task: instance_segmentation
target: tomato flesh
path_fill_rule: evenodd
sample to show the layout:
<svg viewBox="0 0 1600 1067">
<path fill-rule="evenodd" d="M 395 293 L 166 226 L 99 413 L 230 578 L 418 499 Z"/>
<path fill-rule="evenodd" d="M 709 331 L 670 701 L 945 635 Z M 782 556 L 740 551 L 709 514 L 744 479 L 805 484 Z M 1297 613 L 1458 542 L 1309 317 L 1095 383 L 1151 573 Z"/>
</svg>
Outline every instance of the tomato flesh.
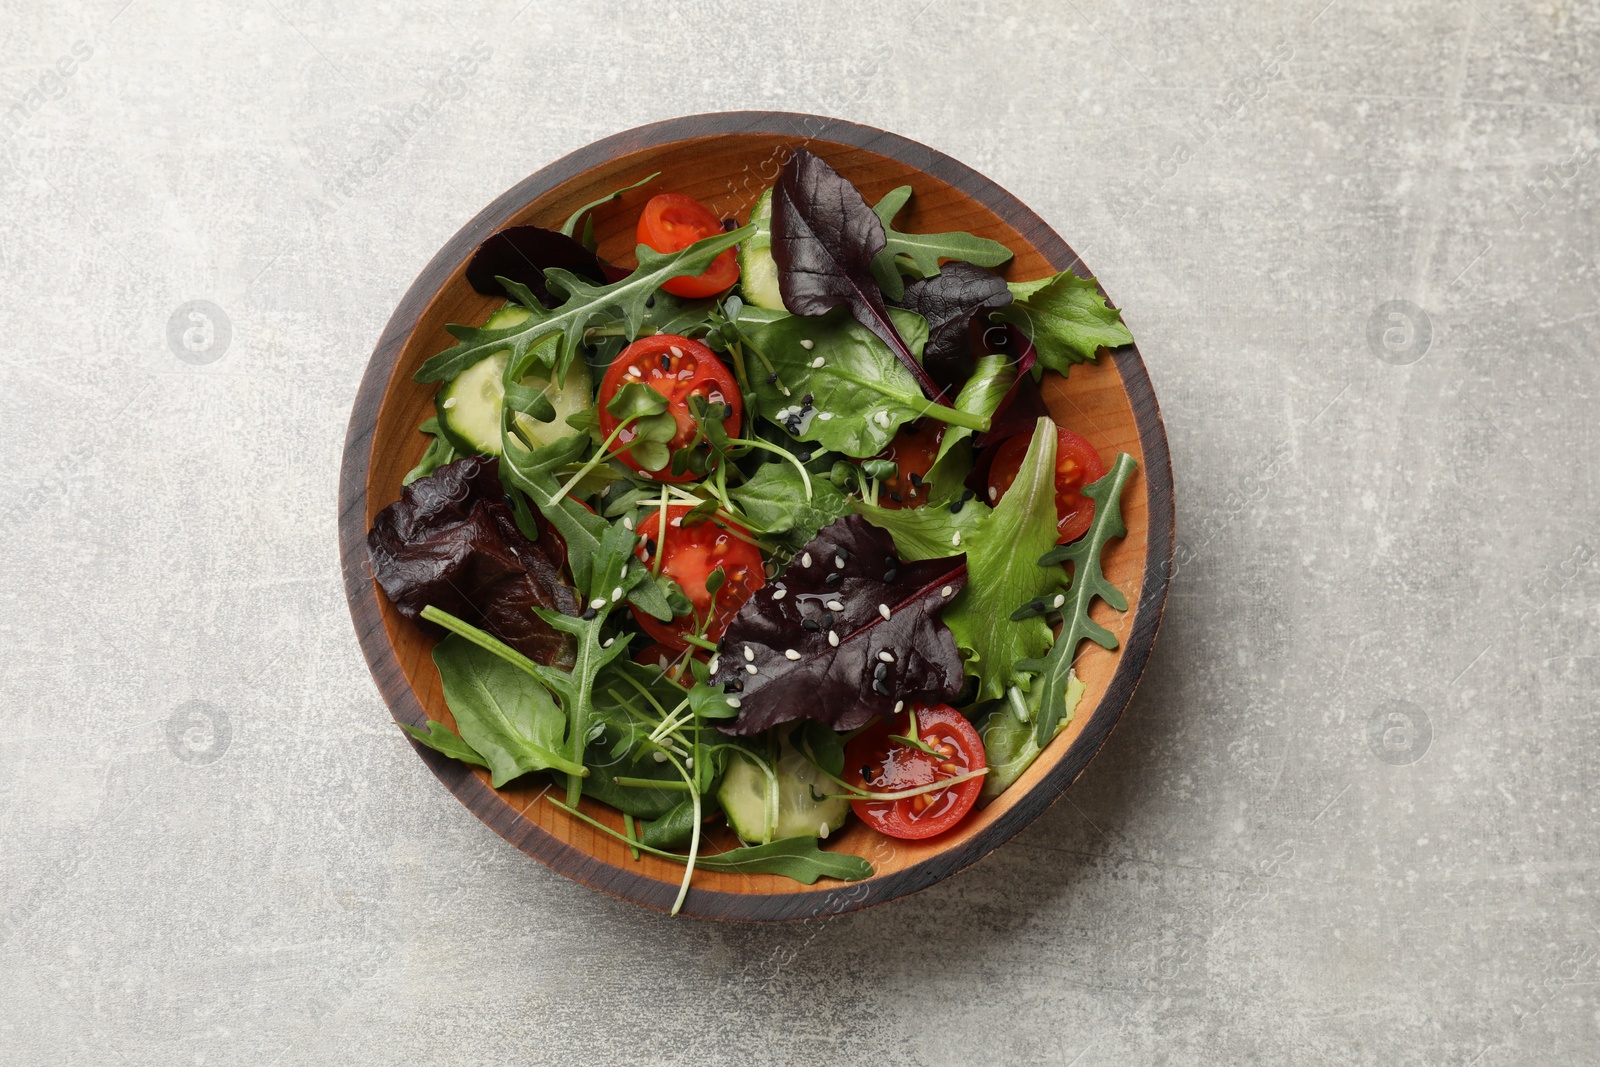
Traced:
<svg viewBox="0 0 1600 1067">
<path fill-rule="evenodd" d="M 694 199 L 683 194 L 665 193 L 653 197 L 645 206 L 637 226 L 637 241 L 661 253 L 675 252 L 706 238 L 724 232 L 721 222 L 711 211 Z M 729 249 L 716 257 L 706 271 L 696 276 L 681 276 L 665 282 L 661 287 L 667 292 L 684 298 L 700 298 L 714 295 L 728 289 L 738 280 L 739 272 L 733 249 Z"/>
<path fill-rule="evenodd" d="M 704 623 L 703 638 L 714 643 L 719 640 L 740 608 L 766 581 L 759 548 L 737 535 L 749 536 L 742 528 L 712 519 L 684 525 L 682 520 L 692 509 L 687 505 L 671 505 L 666 510 L 666 537 L 661 536 L 661 510 L 651 511 L 637 529 L 642 539 L 634 551 L 640 560 L 653 567 L 657 551 L 661 554 L 660 572 L 676 581 L 693 605 L 693 612 L 665 623 L 633 606 L 634 617 L 646 634 L 667 648 L 681 651 L 690 647 L 684 636 L 698 632 Z M 706 588 L 706 579 L 720 566 L 724 573 L 724 583 L 714 596 Z"/>
<path fill-rule="evenodd" d="M 846 750 L 845 778 L 855 786 L 881 793 L 901 791 L 931 784 L 986 767 L 983 743 L 975 728 L 959 712 L 945 704 L 915 708 L 919 740 L 940 753 L 936 756 L 891 739 L 892 735 L 909 736 L 910 714 L 897 715 L 892 723 L 877 722 L 851 740 Z M 981 776 L 945 788 L 898 800 L 852 799 L 852 809 L 867 825 L 893 838 L 920 839 L 943 833 L 959 823 L 974 806 L 982 786 Z"/>
<path fill-rule="evenodd" d="M 897 464 L 897 474 L 879 482 L 878 506 L 890 509 L 913 508 L 927 503 L 927 490 L 922 481 L 935 462 L 946 425 L 934 419 L 922 419 L 904 425 L 887 447 L 874 458 L 891 460 Z"/>
<path fill-rule="evenodd" d="M 1055 465 L 1056 501 L 1058 517 L 1058 543 L 1065 544 L 1082 536 L 1093 522 L 1094 500 L 1082 494 L 1082 488 L 1104 476 L 1105 468 L 1094 446 L 1082 436 L 1057 426 L 1057 444 Z M 999 500 L 1015 481 L 1030 443 L 1029 436 L 1019 435 L 1005 440 L 997 449 L 988 476 L 988 499 L 991 504 Z"/>
<path fill-rule="evenodd" d="M 660 334 L 638 339 L 622 351 L 608 369 L 599 392 L 599 427 L 607 438 L 622 421 L 605 409 L 624 384 L 640 381 L 667 399 L 667 408 L 678 428 L 667 448 L 674 453 L 688 445 L 697 433 L 689 401 L 698 395 L 711 405 L 727 404 L 731 412 L 721 421 L 730 436 L 738 436 L 742 423 L 742 397 L 731 372 L 705 344 L 677 335 Z M 689 470 L 674 476 L 669 466 L 657 471 L 647 471 L 629 450 L 620 452 L 621 462 L 651 479 L 666 482 L 684 482 L 700 477 Z M 631 424 L 619 434 L 612 450 L 622 450 L 638 436 Z"/>
</svg>

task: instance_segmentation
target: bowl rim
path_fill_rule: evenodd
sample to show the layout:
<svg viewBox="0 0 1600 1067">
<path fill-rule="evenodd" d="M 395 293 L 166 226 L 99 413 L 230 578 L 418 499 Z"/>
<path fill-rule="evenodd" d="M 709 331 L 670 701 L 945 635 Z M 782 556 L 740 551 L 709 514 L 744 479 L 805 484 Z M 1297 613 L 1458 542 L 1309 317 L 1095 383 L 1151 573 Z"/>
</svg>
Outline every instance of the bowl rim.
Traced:
<svg viewBox="0 0 1600 1067">
<path fill-rule="evenodd" d="M 1082 260 L 1048 224 L 1009 192 L 970 167 L 923 144 L 883 130 L 834 118 L 791 112 L 737 111 L 684 116 L 643 125 L 594 141 L 533 172 L 482 209 L 435 253 L 404 294 L 385 326 L 364 371 L 347 428 L 339 488 L 339 540 L 346 596 L 361 648 L 382 697 L 396 721 L 421 724 L 427 714 L 406 679 L 383 624 L 367 553 L 367 480 L 378 413 L 405 342 L 454 270 L 479 244 L 540 195 L 618 155 L 707 136 L 745 134 L 772 135 L 851 146 L 886 156 L 945 182 L 983 204 L 1024 236 L 1056 269 L 1087 273 Z M 1171 462 L 1163 421 L 1145 365 L 1135 343 L 1110 354 L 1132 409 L 1142 453 L 1148 508 L 1146 554 L 1133 623 L 1108 685 L 1085 727 L 1051 770 L 984 831 L 898 871 L 832 887 L 782 893 L 741 893 L 692 888 L 680 914 L 703 918 L 746 921 L 795 920 L 842 914 L 905 896 L 971 866 L 1010 839 L 1057 801 L 1096 755 L 1128 705 L 1149 658 L 1163 614 L 1175 550 L 1175 512 Z M 410 741 L 429 768 L 469 810 L 517 848 L 573 880 L 617 897 L 662 910 L 669 908 L 677 887 L 605 862 L 557 838 L 526 819 L 469 768 Z"/>
</svg>

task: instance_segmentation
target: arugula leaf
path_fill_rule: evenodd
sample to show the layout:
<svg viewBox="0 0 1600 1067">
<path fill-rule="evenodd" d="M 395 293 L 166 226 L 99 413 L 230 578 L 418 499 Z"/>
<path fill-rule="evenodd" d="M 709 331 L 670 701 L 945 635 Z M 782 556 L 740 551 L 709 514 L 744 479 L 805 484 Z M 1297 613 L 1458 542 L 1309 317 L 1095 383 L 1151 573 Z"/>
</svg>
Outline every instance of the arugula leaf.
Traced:
<svg viewBox="0 0 1600 1067">
<path fill-rule="evenodd" d="M 566 718 L 541 683 L 500 657 L 452 633 L 434 648 L 432 657 L 440 676 L 446 701 L 455 717 L 461 740 L 482 757 L 492 776 L 492 785 L 497 788 L 527 772 L 553 768 L 570 774 L 583 774 L 582 762 L 561 755 Z"/>
<path fill-rule="evenodd" d="M 445 381 L 455 377 L 461 370 L 504 348 L 512 352 L 504 380 L 521 381 L 536 360 L 556 367 L 556 380 L 565 380 L 566 370 L 577 356 L 585 328 L 599 319 L 620 319 L 628 336 L 636 336 L 648 310 L 646 303 L 662 283 L 676 277 L 703 273 L 715 257 L 755 232 L 750 226 L 708 237 L 677 252 L 661 254 L 641 243 L 636 250 L 639 266 L 634 272 L 616 283 L 596 285 L 562 269 L 550 269 L 543 276 L 552 293 L 564 294 L 566 300 L 556 309 L 545 309 L 528 286 L 502 279 L 513 299 L 531 312 L 524 322 L 498 329 L 454 325 L 447 328 L 459 343 L 427 360 L 414 376 L 417 382 Z M 540 342 L 556 336 L 560 342 L 552 348 L 542 348 Z"/>
<path fill-rule="evenodd" d="M 445 755 L 463 762 L 488 769 L 490 764 L 447 726 L 435 720 L 429 719 L 425 729 L 420 729 L 405 723 L 398 724 L 408 734 L 420 743 Z"/>
<path fill-rule="evenodd" d="M 810 886 L 823 876 L 848 882 L 871 877 L 874 872 L 870 862 L 854 854 L 828 852 L 819 848 L 816 838 L 804 836 L 774 841 L 768 844 L 742 847 L 711 855 L 700 854 L 694 857 L 695 867 L 749 874 L 762 873 L 781 875 Z M 552 804 L 593 827 L 626 842 L 628 838 L 588 815 L 551 797 L 546 797 Z M 688 857 L 639 843 L 637 847 L 658 857 L 680 863 L 688 862 Z"/>
<path fill-rule="evenodd" d="M 841 310 L 814 319 L 789 314 L 767 322 L 739 323 L 742 329 L 775 370 L 776 382 L 758 378 L 749 401 L 753 409 L 799 440 L 819 443 L 828 449 L 856 457 L 870 457 L 885 448 L 903 423 L 926 416 L 975 429 L 986 429 L 989 420 L 927 401 L 912 378 L 877 338 Z M 896 307 L 889 312 L 918 352 L 926 339 L 926 325 L 920 317 Z"/>
<path fill-rule="evenodd" d="M 440 468 L 454 461 L 458 456 L 454 448 L 442 434 L 436 416 L 431 416 L 419 426 L 419 432 L 433 437 L 416 466 L 403 477 L 402 486 L 407 486 L 419 479 L 430 475 Z"/>
<path fill-rule="evenodd" d="M 1053 736 L 1061 717 L 1070 710 L 1067 703 L 1072 664 L 1078 644 L 1087 638 L 1110 650 L 1117 646 L 1116 636 L 1090 618 L 1089 611 L 1097 595 L 1117 611 L 1127 610 L 1126 597 L 1103 576 L 1102 559 L 1105 546 L 1113 538 L 1127 534 L 1120 503 L 1123 490 L 1137 463 L 1130 455 L 1121 452 L 1107 474 L 1081 491 L 1095 501 L 1095 515 L 1088 532 L 1076 542 L 1050 550 L 1040 560 L 1040 569 L 1052 572 L 1061 562 L 1073 563 L 1073 577 L 1061 610 L 1063 627 L 1047 657 L 1018 660 L 1017 671 L 1039 674 L 1040 709 L 1035 722 L 1035 742 L 1042 749 Z"/>
<path fill-rule="evenodd" d="M 656 171 L 634 183 L 620 188 L 604 196 L 583 205 L 571 214 L 563 224 L 559 232 L 569 238 L 575 235 L 577 226 L 584 216 L 594 209 L 621 198 L 623 194 L 647 184 L 659 176 L 661 172 Z M 586 225 L 586 234 L 593 231 Z"/>
<path fill-rule="evenodd" d="M 718 665 L 710 683 L 732 688 L 740 715 L 724 732 L 746 736 L 786 721 L 810 717 L 845 731 L 862 725 L 876 716 L 891 717 L 897 701 L 923 699 L 941 702 L 955 697 L 965 682 L 957 646 L 937 617 L 967 581 L 960 555 L 918 562 L 900 562 L 890 535 L 853 514 L 823 528 L 778 577 L 761 588 L 739 609 L 718 646 Z"/>
<path fill-rule="evenodd" d="M 936 276 L 915 282 L 904 289 L 903 306 L 923 317 L 928 322 L 929 338 L 922 355 L 924 365 L 937 382 L 952 383 L 965 380 L 972 370 L 973 358 L 969 327 L 974 315 L 986 310 L 996 310 L 1013 302 L 1013 296 L 1005 281 L 995 273 L 967 263 L 958 262 L 950 264 Z"/>
<path fill-rule="evenodd" d="M 1035 725 L 1043 687 L 1035 682 L 1026 698 L 1031 710 L 1028 721 L 1020 719 L 1008 701 L 1001 701 L 980 728 L 989 773 L 984 779 L 980 800 L 987 802 L 998 796 L 1013 784 L 1042 751 L 1035 733 Z M 1086 688 L 1069 666 L 1066 679 L 1063 705 L 1064 710 L 1049 734 L 1052 739 L 1067 726 Z"/>
<path fill-rule="evenodd" d="M 1055 463 L 1056 427 L 1047 417 L 1039 419 L 1015 482 L 969 539 L 963 538 L 971 580 L 943 617 L 967 658 L 966 670 L 979 678 L 979 699 L 1000 698 L 1022 673 L 1018 659 L 1041 656 L 1050 649 L 1052 632 L 1041 615 L 1013 622 L 1008 616 L 1021 604 L 1036 598 L 1051 598 L 1064 587 L 1065 573 L 1033 562 L 1056 544 Z"/>
<path fill-rule="evenodd" d="M 811 478 L 811 499 L 807 499 L 806 488 L 799 473 L 792 464 L 776 462 L 763 464 L 751 478 L 742 485 L 729 488 L 728 495 L 744 516 L 747 527 L 797 552 L 807 542 L 823 527 L 848 512 L 849 505 L 843 492 L 826 477 Z"/>
<path fill-rule="evenodd" d="M 912 195 L 912 186 L 901 186 L 888 192 L 873 209 L 886 233 L 885 247 L 875 256 L 872 266 L 873 272 L 889 299 L 900 300 L 904 284 L 895 257 L 907 258 L 924 279 L 940 274 L 939 260 L 943 258 L 967 262 L 983 267 L 995 267 L 1012 258 L 1012 252 L 1004 244 L 963 232 L 936 234 L 910 234 L 894 231 L 892 223 Z"/>
<path fill-rule="evenodd" d="M 990 507 L 976 500 L 966 501 L 955 513 L 949 506 L 927 506 L 915 508 L 889 509 L 854 501 L 852 505 L 855 511 L 874 525 L 889 532 L 893 538 L 897 553 L 904 560 L 924 560 L 947 556 L 970 544 L 990 512 Z"/>
<path fill-rule="evenodd" d="M 979 359 L 954 402 L 956 409 L 992 422 L 1017 378 L 1019 372 L 1006 354 L 990 354 Z M 963 492 L 964 483 L 971 466 L 967 441 L 975 432 L 965 427 L 948 426 L 943 436 L 933 464 L 924 478 L 930 502 L 937 504 L 950 501 Z"/>
<path fill-rule="evenodd" d="M 1093 278 L 1080 278 L 1070 269 L 1051 278 L 1009 285 L 1016 302 L 996 313 L 995 318 L 1015 324 L 1027 334 L 1038 354 L 1040 366 L 1066 374 L 1072 364 L 1095 361 L 1099 347 L 1113 348 L 1132 343 L 1133 338 L 1120 316 L 1120 311 L 1109 307 Z"/>
<path fill-rule="evenodd" d="M 779 272 L 779 290 L 784 307 L 797 314 L 813 318 L 841 306 L 885 344 L 928 397 L 938 397 L 941 392 L 922 367 L 891 318 L 870 264 L 885 245 L 884 228 L 853 185 L 822 160 L 801 147 L 786 160 L 772 194 L 772 253 Z"/>
</svg>

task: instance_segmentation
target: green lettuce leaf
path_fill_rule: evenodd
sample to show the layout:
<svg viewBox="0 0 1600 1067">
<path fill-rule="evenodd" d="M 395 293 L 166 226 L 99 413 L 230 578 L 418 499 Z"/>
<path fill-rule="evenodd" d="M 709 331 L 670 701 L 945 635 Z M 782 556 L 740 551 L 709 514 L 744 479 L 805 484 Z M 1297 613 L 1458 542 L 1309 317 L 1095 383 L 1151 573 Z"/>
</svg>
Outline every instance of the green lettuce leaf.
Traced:
<svg viewBox="0 0 1600 1067">
<path fill-rule="evenodd" d="M 893 538 L 896 550 L 902 560 L 909 561 L 943 558 L 969 550 L 990 512 L 990 507 L 976 500 L 970 500 L 953 513 L 949 506 L 928 506 L 916 508 L 888 509 L 853 500 L 852 508 L 875 526 L 887 531 Z"/>
<path fill-rule="evenodd" d="M 815 475 L 810 479 L 811 497 L 807 499 L 806 488 L 798 470 L 789 462 L 764 463 L 746 483 L 728 489 L 728 495 L 746 517 L 748 527 L 796 552 L 816 536 L 817 531 L 848 512 L 849 506 L 844 493 L 825 476 Z"/>
<path fill-rule="evenodd" d="M 1016 301 L 991 317 L 1015 324 L 1027 334 L 1038 354 L 1038 365 L 1066 375 L 1072 364 L 1094 361 L 1100 347 L 1112 348 L 1132 343 L 1133 338 L 1120 316 L 1120 311 L 1108 306 L 1093 278 L 1079 278 L 1070 269 L 1051 278 L 1010 285 Z"/>
<path fill-rule="evenodd" d="M 1042 687 L 1035 682 L 1027 697 L 1031 712 L 1029 721 L 1020 720 L 1008 701 L 1002 701 L 980 728 L 989 772 L 984 779 L 979 799 L 986 802 L 994 799 L 1015 782 L 1042 751 L 1035 733 L 1034 722 L 1037 718 Z M 1055 737 L 1068 725 L 1086 687 L 1069 667 L 1064 694 L 1064 714 L 1059 716 L 1050 736 Z"/>
<path fill-rule="evenodd" d="M 1014 620 L 1009 616 L 1020 605 L 1038 598 L 1052 598 L 1063 589 L 1066 579 L 1063 569 L 1037 566 L 1036 560 L 1056 544 L 1055 465 L 1056 427 L 1048 418 L 1040 418 L 1014 483 L 962 546 L 967 553 L 969 581 L 942 616 L 967 659 L 967 671 L 979 679 L 979 699 L 998 699 L 1023 673 L 1016 661 L 1044 655 L 1051 648 L 1052 634 L 1043 615 Z"/>
</svg>

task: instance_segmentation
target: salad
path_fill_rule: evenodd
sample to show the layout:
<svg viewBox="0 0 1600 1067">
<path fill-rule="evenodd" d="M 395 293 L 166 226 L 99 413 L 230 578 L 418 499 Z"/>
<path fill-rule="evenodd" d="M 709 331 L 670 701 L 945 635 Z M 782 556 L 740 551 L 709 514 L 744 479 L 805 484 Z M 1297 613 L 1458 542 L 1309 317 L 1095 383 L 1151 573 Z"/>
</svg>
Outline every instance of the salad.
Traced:
<svg viewBox="0 0 1600 1067">
<path fill-rule="evenodd" d="M 624 269 L 597 258 L 593 214 L 659 173 L 579 209 L 558 230 L 518 225 L 486 240 L 466 268 L 475 289 L 506 300 L 482 325 L 449 327 L 457 343 L 425 361 L 415 378 L 438 385 L 426 453 L 368 534 L 373 576 L 397 609 L 442 636 L 433 654 L 454 725 L 403 726 L 418 743 L 484 770 L 496 789 L 526 775 L 552 776 L 543 800 L 646 853 L 684 864 L 677 911 L 697 869 L 779 874 L 804 883 L 871 876 L 867 860 L 826 846 L 852 817 L 890 838 L 925 839 L 950 832 L 1013 784 L 1069 722 L 1084 689 L 1071 668 L 1082 640 L 1114 649 L 1116 637 L 1089 617 L 1094 597 L 1127 610 L 1100 564 L 1107 543 L 1125 533 L 1119 498 L 1136 464 L 1127 454 L 1104 458 L 1085 437 L 1049 418 L 1037 382 L 1133 340 L 1094 282 L 1071 273 L 1013 282 L 994 272 L 1013 257 L 1006 245 L 969 234 L 896 231 L 912 188 L 892 189 L 874 205 L 818 156 L 796 148 L 740 226 L 679 192 L 652 196 L 637 219 L 637 267 Z"/>
</svg>

